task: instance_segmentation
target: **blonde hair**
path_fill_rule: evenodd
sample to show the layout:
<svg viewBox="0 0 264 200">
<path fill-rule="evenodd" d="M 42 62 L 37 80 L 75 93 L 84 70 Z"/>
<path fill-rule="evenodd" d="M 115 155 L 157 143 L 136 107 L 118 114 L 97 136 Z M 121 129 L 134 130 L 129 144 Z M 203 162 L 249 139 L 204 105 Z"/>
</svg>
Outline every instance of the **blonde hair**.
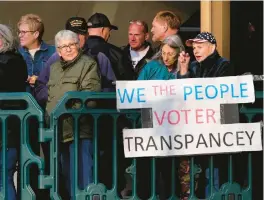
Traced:
<svg viewBox="0 0 264 200">
<path fill-rule="evenodd" d="M 174 12 L 170 11 L 161 11 L 156 14 L 155 19 L 159 20 L 164 21 L 168 24 L 169 28 L 174 29 L 179 29 L 181 24 L 181 20 L 179 16 L 177 16 Z"/>
<path fill-rule="evenodd" d="M 38 40 L 41 41 L 44 34 L 44 25 L 42 20 L 38 15 L 34 14 L 27 14 L 23 16 L 22 16 L 17 24 L 18 29 L 21 24 L 26 24 L 28 25 L 30 30 L 33 31 L 38 31 L 39 33 L 39 35 Z"/>
</svg>

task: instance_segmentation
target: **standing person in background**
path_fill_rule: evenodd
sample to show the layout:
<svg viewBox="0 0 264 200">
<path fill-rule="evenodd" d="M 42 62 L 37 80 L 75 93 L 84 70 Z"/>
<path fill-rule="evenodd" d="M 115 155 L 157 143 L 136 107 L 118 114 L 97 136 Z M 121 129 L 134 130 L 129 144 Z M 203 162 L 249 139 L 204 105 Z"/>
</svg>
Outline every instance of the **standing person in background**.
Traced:
<svg viewBox="0 0 264 200">
<path fill-rule="evenodd" d="M 109 85 L 109 91 L 115 91 L 115 86 L 111 84 L 117 80 L 133 80 L 133 71 L 128 69 L 124 64 L 123 51 L 115 45 L 109 43 L 110 34 L 112 30 L 118 30 L 117 26 L 111 24 L 107 16 L 101 13 L 96 13 L 90 17 L 87 21 L 89 37 L 88 38 L 85 45 L 85 49 L 90 50 L 91 54 L 96 56 L 100 53 L 104 59 L 101 63 L 98 59 L 98 63 L 100 67 L 102 78 L 102 84 L 105 85 Z M 111 76 L 108 76 L 105 71 L 111 71 Z M 107 70 L 106 68 L 102 66 L 107 66 Z M 104 86 L 102 86 L 102 88 L 107 88 Z M 111 77 L 112 80 L 108 80 Z M 104 63 L 107 62 L 107 64 Z"/>
<path fill-rule="evenodd" d="M 155 42 L 161 42 L 167 37 L 171 35 L 177 35 L 180 28 L 181 22 L 180 18 L 176 14 L 171 11 L 161 11 L 157 13 L 153 20 L 152 25 L 151 34 L 152 32 L 152 41 Z M 159 51 L 160 50 L 160 46 L 159 46 L 153 50 L 155 53 Z"/>
<path fill-rule="evenodd" d="M 134 76 L 133 70 L 128 69 L 127 65 L 124 65 L 124 60 L 123 51 L 118 47 L 108 42 L 112 30 L 118 30 L 118 27 L 110 23 L 108 17 L 102 13 L 94 13 L 87 21 L 89 37 L 88 38 L 84 48 L 97 58 L 98 65 L 101 73 L 101 79 L 102 91 L 107 92 L 115 92 L 115 80 L 133 80 Z M 98 122 L 98 131 L 99 143 L 98 145 L 101 153 L 99 158 L 99 174 L 100 180 L 108 189 L 112 188 L 112 166 L 113 158 L 112 149 L 114 148 L 111 141 L 113 140 L 113 122 L 107 115 L 103 115 Z M 121 192 L 125 186 L 125 179 L 124 174 L 127 166 L 125 160 L 123 151 L 122 128 L 126 126 L 126 121 L 125 116 L 121 116 L 117 121 L 117 155 L 118 163 L 118 172 L 117 191 L 119 196 L 121 197 Z M 116 101 L 112 100 L 102 101 L 97 104 L 99 108 L 116 109 Z"/>
<path fill-rule="evenodd" d="M 124 50 L 124 59 L 125 65 L 135 73 L 134 75 L 135 79 L 137 79 L 139 74 L 143 68 L 147 63 L 147 59 L 150 59 L 153 55 L 153 51 L 151 46 L 149 42 L 148 43 L 149 35 L 148 27 L 147 23 L 141 20 L 132 20 L 129 22 L 128 35 L 128 45 L 124 47 L 123 52 Z"/>
<path fill-rule="evenodd" d="M 45 110 L 46 104 L 48 97 L 47 84 L 49 80 L 50 74 L 50 69 L 52 64 L 60 60 L 60 55 L 56 51 L 48 60 L 46 63 L 46 67 L 41 71 L 35 85 L 34 92 L 35 97 L 40 106 Z M 65 25 L 65 29 L 67 30 L 71 30 L 73 32 L 77 34 L 80 42 L 80 48 L 83 50 L 88 34 L 87 24 L 84 18 L 80 17 L 72 17 L 67 20 L 67 21 Z"/>
<path fill-rule="evenodd" d="M 23 57 L 26 62 L 27 66 L 28 74 L 28 81 L 31 86 L 27 88 L 27 91 L 32 93 L 32 87 L 34 87 L 35 82 L 39 75 L 39 74 L 45 66 L 47 61 L 51 55 L 55 52 L 55 47 L 47 44 L 42 40 L 44 32 L 44 24 L 42 20 L 38 15 L 32 14 L 28 14 L 23 16 L 22 16 L 17 24 L 18 30 L 18 35 L 20 43 L 19 51 Z"/>
<path fill-rule="evenodd" d="M 138 76 L 148 61 L 147 60 L 151 58 L 153 55 L 153 50 L 150 43 L 148 42 L 149 38 L 149 31 L 148 26 L 146 22 L 141 20 L 131 20 L 130 22 L 129 20 L 128 35 L 128 43 L 127 45 L 123 47 L 124 63 L 125 67 L 126 65 L 129 71 L 130 69 L 132 74 L 133 72 L 133 80 L 137 80 Z M 131 187 L 127 187 L 122 191 L 122 196 L 128 196 L 131 192 Z M 124 159 L 126 163 L 125 165 L 127 166 L 131 165 L 131 159 Z M 130 185 L 132 181 L 130 176 L 128 176 L 127 179 L 127 186 Z M 122 145 L 119 147 L 123 149 Z"/>
<path fill-rule="evenodd" d="M 60 30 L 55 37 L 55 43 L 58 53 L 61 57 L 61 60 L 54 63 L 51 68 L 49 81 L 48 84 L 48 91 L 47 112 L 49 116 L 56 106 L 58 102 L 67 91 L 82 91 L 99 92 L 101 88 L 100 78 L 98 73 L 97 64 L 94 59 L 83 54 L 82 50 L 80 48 L 79 38 L 77 34 L 69 30 Z M 93 123 L 90 117 L 86 115 L 82 115 L 78 120 L 79 139 L 78 162 L 78 184 L 81 190 L 83 189 L 93 182 Z M 60 158 L 62 169 L 62 173 L 66 181 L 66 187 L 70 194 L 72 199 L 76 195 L 72 193 L 71 185 L 74 181 L 72 175 L 73 175 L 74 153 L 74 136 L 75 132 L 73 131 L 74 121 L 70 116 L 64 116 L 60 118 L 61 129 L 59 127 L 60 149 Z M 82 107 L 78 101 L 73 101 L 68 106 L 73 109 Z M 89 102 L 87 106 L 90 107 L 90 103 L 94 102 Z"/>
<path fill-rule="evenodd" d="M 47 61 L 50 57 L 55 51 L 55 47 L 47 44 L 42 40 L 44 32 L 44 24 L 42 20 L 38 15 L 32 14 L 26 14 L 20 18 L 17 24 L 19 41 L 20 43 L 20 48 L 18 49 L 21 54 L 26 62 L 27 66 L 28 78 L 27 92 L 28 92 L 34 95 L 34 91 L 35 83 L 40 73 L 45 67 Z M 40 155 L 40 145 L 38 142 L 38 120 L 32 116 L 29 120 L 30 127 L 29 125 L 30 144 L 34 152 L 38 155 Z M 30 169 L 33 178 L 30 179 L 31 185 L 37 196 L 43 196 L 42 192 L 45 192 L 42 190 L 38 190 L 37 185 L 37 179 L 38 169 L 36 165 L 32 165 Z"/>
<path fill-rule="evenodd" d="M 0 24 L 0 92 L 10 93 L 15 92 L 26 92 L 27 71 L 27 67 L 25 62 L 20 54 L 16 53 L 15 44 L 15 38 L 10 29 L 6 25 Z M 2 171 L 3 165 L 2 150 L 7 151 L 7 180 L 8 184 L 6 189 L 8 190 L 5 198 L 9 200 L 17 200 L 14 184 L 13 178 L 16 168 L 16 164 L 18 160 L 19 156 L 20 142 L 20 122 L 18 118 L 12 116 L 7 119 L 7 141 L 8 139 L 7 149 L 3 149 L 2 142 L 2 136 L 0 143 L 0 184 L 1 190 L 3 187 L 3 182 Z M 1 103 L 0 105 L 0 109 L 7 109 L 9 106 L 9 109 L 21 109 L 22 105 L 18 101 L 17 103 L 13 102 Z M 1 127 L 1 135 L 3 135 L 2 131 Z"/>
<path fill-rule="evenodd" d="M 185 49 L 181 40 L 178 35 L 171 35 L 165 38 L 161 44 L 160 52 L 153 56 L 152 60 L 148 62 L 139 75 L 138 80 L 166 80 L 175 79 L 178 71 L 179 71 L 179 64 L 178 60 L 180 53 L 184 51 Z M 138 188 L 138 194 L 141 199 L 146 199 L 150 198 L 150 182 L 151 178 L 150 173 L 150 158 L 139 158 L 137 161 Z M 171 180 L 172 158 L 168 157 L 169 158 L 156 158 L 156 166 L 157 178 L 161 183 L 159 173 L 163 181 L 163 190 L 160 190 L 160 199 L 168 199 L 171 194 Z M 142 109 L 142 121 L 143 127 L 146 123 L 148 127 L 153 127 L 151 115 L 152 115 L 152 110 L 146 109 Z M 183 179 L 185 175 L 180 173 L 180 179 Z"/>
<path fill-rule="evenodd" d="M 161 44 L 161 46 L 160 51 L 156 53 L 143 69 L 139 75 L 138 80 L 167 80 L 176 78 L 177 72 L 179 71 L 179 67 L 178 58 L 181 52 L 185 50 L 185 49 L 181 40 L 179 36 L 177 35 L 172 35 L 165 38 Z"/>
<path fill-rule="evenodd" d="M 171 11 L 161 11 L 157 13 L 152 22 L 152 26 L 151 30 L 152 36 L 152 42 L 158 42 L 159 44 L 154 50 L 155 55 L 152 63 L 146 65 L 141 71 L 139 75 L 138 80 L 166 80 L 175 78 L 175 75 L 169 72 L 167 68 L 162 63 L 155 61 L 155 59 L 161 57 L 161 53 L 162 43 L 166 38 L 173 35 L 177 35 L 181 24 L 180 18 L 176 14 Z M 141 110 L 142 127 L 147 128 L 152 127 L 152 110 L 147 108 Z M 144 199 L 150 197 L 150 187 L 144 180 L 141 187 L 139 188 L 141 197 Z M 145 160 L 146 161 L 142 160 L 143 163 L 149 163 L 150 160 L 146 158 Z M 165 188 L 164 193 L 165 197 L 167 192 Z M 143 171 L 149 172 L 145 171 L 150 168 L 148 168 Z M 146 185 L 146 190 L 145 188 L 143 185 Z M 144 179 L 148 181 L 148 178 Z M 150 67 L 153 66 L 153 69 Z"/>
</svg>

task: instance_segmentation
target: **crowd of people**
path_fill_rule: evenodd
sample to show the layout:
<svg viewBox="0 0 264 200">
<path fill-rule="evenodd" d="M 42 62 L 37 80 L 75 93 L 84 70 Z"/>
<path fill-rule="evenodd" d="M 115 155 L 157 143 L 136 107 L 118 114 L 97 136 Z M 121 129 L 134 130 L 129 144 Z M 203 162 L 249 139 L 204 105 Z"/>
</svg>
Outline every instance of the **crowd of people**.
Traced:
<svg viewBox="0 0 264 200">
<path fill-rule="evenodd" d="M 150 31 L 147 22 L 138 19 L 129 21 L 128 26 L 128 44 L 122 47 L 118 47 L 108 42 L 112 30 L 118 30 L 117 26 L 111 24 L 107 16 L 101 13 L 95 13 L 87 21 L 81 17 L 71 17 L 66 21 L 65 30 L 60 30 L 55 36 L 55 46 L 43 42 L 44 24 L 39 15 L 29 14 L 22 16 L 17 24 L 19 45 L 16 45 L 16 37 L 7 25 L 0 24 L 0 92 L 30 92 L 44 111 L 49 115 L 65 92 L 72 91 L 115 92 L 115 80 L 164 80 L 186 78 L 217 77 L 234 75 L 229 61 L 221 57 L 217 50 L 217 42 L 212 33 L 202 32 L 194 38 L 188 40 L 184 43 L 178 33 L 181 25 L 181 20 L 176 14 L 170 11 L 159 11 L 154 18 Z M 92 122 L 84 116 L 80 122 L 79 169 L 79 185 L 82 189 L 93 182 L 93 139 Z M 63 120 L 63 127 L 60 134 L 61 138 L 60 155 L 61 171 L 65 181 L 65 186 L 72 197 L 71 185 L 72 179 L 71 175 L 74 151 L 73 142 L 74 136 L 72 119 L 66 116 Z M 14 187 L 13 176 L 18 158 L 18 143 L 14 143 L 16 136 L 16 130 L 11 130 L 8 136 L 8 149 L 7 153 L 8 163 L 8 200 L 16 200 L 16 192 Z M 138 160 L 138 196 L 144 200 L 150 197 L 150 174 L 144 167 L 149 160 L 143 158 Z M 185 158 L 180 160 L 179 177 L 181 188 L 181 198 L 185 199 L 189 194 L 189 160 Z M 157 163 L 157 170 L 163 178 L 165 191 L 164 199 L 169 198 L 170 194 L 171 175 L 167 167 L 170 162 L 166 159 L 160 158 Z M 186 46 L 192 47 L 195 59 L 191 61 L 190 56 L 185 50 Z M 150 32 L 152 36 L 152 41 L 159 44 L 156 48 L 152 47 L 150 40 Z M 44 147 L 43 147 L 44 155 L 48 155 Z M 73 106 L 79 106 L 76 102 Z M 0 157 L 1 164 L 3 159 Z M 0 177 L 2 181 L 2 172 Z"/>
</svg>

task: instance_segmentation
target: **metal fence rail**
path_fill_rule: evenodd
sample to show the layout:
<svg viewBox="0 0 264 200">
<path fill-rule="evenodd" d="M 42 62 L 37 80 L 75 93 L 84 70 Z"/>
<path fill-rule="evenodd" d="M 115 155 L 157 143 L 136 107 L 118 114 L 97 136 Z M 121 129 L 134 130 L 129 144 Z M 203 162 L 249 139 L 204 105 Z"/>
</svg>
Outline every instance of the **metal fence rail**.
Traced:
<svg viewBox="0 0 264 200">
<path fill-rule="evenodd" d="M 120 199 L 118 188 L 120 170 L 121 170 L 118 152 L 121 148 L 119 120 L 125 118 L 129 123 L 130 128 L 135 128 L 140 126 L 140 112 L 136 110 L 117 111 L 114 107 L 109 106 L 106 101 L 115 101 L 115 93 L 68 92 L 61 100 L 53 111 L 50 117 L 50 128 L 44 128 L 44 115 L 41 109 L 31 95 L 27 93 L 14 93 L 0 94 L 0 101 L 5 100 L 22 100 L 26 101 L 28 105 L 25 110 L 0 110 L 0 119 L 2 123 L 2 149 L 7 149 L 8 133 L 7 135 L 6 120 L 10 115 L 14 115 L 18 117 L 21 123 L 20 160 L 20 167 L 21 178 L 20 183 L 22 200 L 35 200 L 36 196 L 31 187 L 29 181 L 30 177 L 29 168 L 32 164 L 37 164 L 40 171 L 38 182 L 39 189 L 49 189 L 50 199 L 57 200 L 62 200 L 59 189 L 59 150 L 60 146 L 59 123 L 60 116 L 67 114 L 73 116 L 74 126 L 74 154 L 73 179 L 71 187 L 74 194 L 73 200 L 88 200 L 92 199 L 109 200 L 116 200 Z M 247 172 L 247 178 L 248 184 L 246 188 L 242 188 L 239 184 L 234 181 L 233 174 L 234 170 L 233 155 L 228 155 L 228 178 L 227 182 L 223 184 L 218 191 L 214 186 L 214 180 L 215 156 L 208 156 L 208 163 L 209 173 L 208 182 L 208 200 L 229 200 L 233 199 L 240 200 L 252 200 L 252 154 L 248 153 L 247 157 L 248 161 Z M 82 191 L 78 186 L 78 139 L 79 135 L 78 126 L 78 121 L 81 115 L 86 114 L 92 115 L 93 123 L 94 162 L 93 175 L 94 181 Z M 99 140 L 99 129 L 102 123 L 99 123 L 102 115 L 111 116 L 112 120 L 111 132 L 113 132 L 112 139 L 109 143 L 112 143 L 112 185 L 109 189 L 104 183 L 100 183 L 98 165 L 100 159 Z M 29 142 L 29 126 L 28 119 L 33 116 L 39 120 L 39 143 L 50 142 L 50 157 L 44 159 L 49 159 L 50 167 L 50 173 L 45 175 L 44 168 L 44 160 L 33 152 Z M 137 188 L 138 179 L 137 172 L 137 159 L 131 159 L 126 171 L 132 178 L 132 194 L 127 199 L 134 200 L 139 199 Z M 157 191 L 158 187 L 156 183 L 157 174 L 156 171 L 156 158 L 150 158 L 151 162 L 151 184 L 150 182 L 151 194 L 149 199 L 155 200 L 160 198 L 160 194 Z M 3 163 L 2 168 L 2 186 L 0 194 L 0 199 L 7 200 L 7 150 L 2 152 Z M 195 171 L 197 170 L 195 164 L 195 157 L 190 157 L 190 195 L 189 200 L 198 200 L 195 190 Z M 179 194 L 176 194 L 176 181 L 177 171 L 179 164 L 175 158 L 172 158 L 172 168 L 171 195 L 170 200 L 179 200 Z M 263 108 L 249 108 L 245 105 L 240 109 L 241 114 L 245 115 L 248 122 L 252 122 L 253 118 L 259 114 L 263 114 Z M 81 106 L 75 110 L 67 107 L 67 102 L 72 100 L 79 101 Z M 86 105 L 88 101 L 96 102 L 103 107 L 97 106 L 92 108 Z M 263 99 L 263 92 L 256 92 L 256 99 Z M 126 127 L 124 125 L 121 129 Z"/>
</svg>

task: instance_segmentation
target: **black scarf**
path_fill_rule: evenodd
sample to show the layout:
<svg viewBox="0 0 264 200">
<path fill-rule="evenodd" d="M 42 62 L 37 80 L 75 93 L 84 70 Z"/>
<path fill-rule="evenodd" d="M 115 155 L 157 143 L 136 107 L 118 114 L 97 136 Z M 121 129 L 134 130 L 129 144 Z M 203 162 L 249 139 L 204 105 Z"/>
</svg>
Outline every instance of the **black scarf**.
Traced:
<svg viewBox="0 0 264 200">
<path fill-rule="evenodd" d="M 79 52 L 77 56 L 72 60 L 71 61 L 67 61 L 63 60 L 62 56 L 60 62 L 61 64 L 63 69 L 65 69 L 70 66 L 74 65 L 80 58 L 83 54 L 83 51 L 81 50 L 79 50 Z"/>
</svg>

